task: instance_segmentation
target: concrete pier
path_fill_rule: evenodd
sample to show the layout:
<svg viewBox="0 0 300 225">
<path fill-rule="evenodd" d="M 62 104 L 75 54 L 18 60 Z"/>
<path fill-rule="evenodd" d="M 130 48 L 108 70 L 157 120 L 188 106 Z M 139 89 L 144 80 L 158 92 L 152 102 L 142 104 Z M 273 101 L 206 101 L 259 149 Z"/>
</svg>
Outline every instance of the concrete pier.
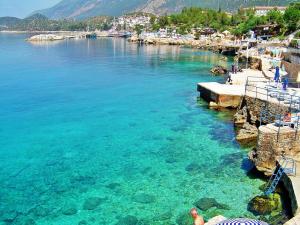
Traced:
<svg viewBox="0 0 300 225">
<path fill-rule="evenodd" d="M 240 104 L 241 100 L 244 95 L 245 91 L 244 87 L 240 85 L 230 85 L 222 84 L 215 82 L 208 82 L 206 83 L 198 83 L 198 88 L 197 88 L 200 93 L 201 97 L 205 100 L 210 103 L 210 106 L 216 107 L 233 108 L 237 108 Z"/>
</svg>

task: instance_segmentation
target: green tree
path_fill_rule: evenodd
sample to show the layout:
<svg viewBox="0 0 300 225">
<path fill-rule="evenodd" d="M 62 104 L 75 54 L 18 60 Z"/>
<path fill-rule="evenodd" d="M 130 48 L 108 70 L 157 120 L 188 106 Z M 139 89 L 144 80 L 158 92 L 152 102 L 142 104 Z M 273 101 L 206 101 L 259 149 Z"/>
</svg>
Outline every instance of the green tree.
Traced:
<svg viewBox="0 0 300 225">
<path fill-rule="evenodd" d="M 142 32 L 144 28 L 144 26 L 137 24 L 139 25 L 136 25 L 134 29 L 138 36 L 140 36 L 140 35 Z"/>
<path fill-rule="evenodd" d="M 297 29 L 299 29 L 300 25 L 300 4 L 299 2 L 297 3 L 292 3 L 286 10 L 283 17 L 287 25 L 288 31 L 292 32 L 296 30 Z"/>
</svg>

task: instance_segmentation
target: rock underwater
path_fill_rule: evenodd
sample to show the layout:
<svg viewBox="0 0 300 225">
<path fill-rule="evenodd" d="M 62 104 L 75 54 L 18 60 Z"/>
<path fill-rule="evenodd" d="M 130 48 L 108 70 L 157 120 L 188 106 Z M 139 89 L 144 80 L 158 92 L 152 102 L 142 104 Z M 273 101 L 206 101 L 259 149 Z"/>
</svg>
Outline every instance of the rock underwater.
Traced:
<svg viewBox="0 0 300 225">
<path fill-rule="evenodd" d="M 252 199 L 249 203 L 248 206 L 248 210 L 252 212 L 257 215 L 265 215 L 273 213 L 274 214 L 278 213 L 279 214 L 282 210 L 282 205 L 280 195 L 276 193 L 275 193 L 268 196 L 257 196 Z"/>
<path fill-rule="evenodd" d="M 202 198 L 200 199 L 193 204 L 198 208 L 203 211 L 207 211 L 209 209 L 213 207 L 216 207 L 218 209 L 229 210 L 229 206 L 225 204 L 219 203 L 215 200 L 217 199 L 211 198 Z"/>
</svg>

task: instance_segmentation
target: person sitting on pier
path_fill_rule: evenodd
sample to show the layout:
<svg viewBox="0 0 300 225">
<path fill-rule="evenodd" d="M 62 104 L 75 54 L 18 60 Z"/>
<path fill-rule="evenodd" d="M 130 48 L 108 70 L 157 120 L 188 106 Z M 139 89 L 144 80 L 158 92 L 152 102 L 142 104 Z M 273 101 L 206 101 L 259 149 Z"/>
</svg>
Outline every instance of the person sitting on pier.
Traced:
<svg viewBox="0 0 300 225">
<path fill-rule="evenodd" d="M 283 121 L 286 122 L 291 122 L 291 117 L 292 117 L 291 113 L 287 111 L 284 116 Z"/>
<path fill-rule="evenodd" d="M 228 83 L 231 85 L 232 85 L 233 80 L 232 80 L 230 72 L 228 75 L 227 82 Z"/>
<path fill-rule="evenodd" d="M 194 221 L 194 225 L 204 225 L 204 221 L 203 217 L 199 215 L 196 208 L 192 208 L 190 211 L 190 213 Z"/>
</svg>

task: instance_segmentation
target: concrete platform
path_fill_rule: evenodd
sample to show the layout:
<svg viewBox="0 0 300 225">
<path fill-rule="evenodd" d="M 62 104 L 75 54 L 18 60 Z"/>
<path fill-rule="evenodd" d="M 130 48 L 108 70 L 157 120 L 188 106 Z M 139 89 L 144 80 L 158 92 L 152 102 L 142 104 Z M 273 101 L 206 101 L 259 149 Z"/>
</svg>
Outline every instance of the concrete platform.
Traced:
<svg viewBox="0 0 300 225">
<path fill-rule="evenodd" d="M 240 85 L 245 86 L 248 78 L 249 77 L 255 78 L 256 77 L 260 80 L 265 78 L 265 77 L 262 71 L 251 69 L 243 69 L 243 71 L 242 72 L 238 72 L 235 74 L 234 74 L 230 72 L 231 77 L 233 86 L 234 85 Z"/>
<path fill-rule="evenodd" d="M 228 108 L 236 108 L 240 105 L 241 99 L 244 95 L 245 91 L 244 86 L 240 85 L 230 85 L 222 84 L 215 82 L 208 82 L 206 83 L 198 83 L 198 88 L 197 88 L 200 93 L 200 96 L 205 100 L 210 103 L 211 106 L 221 107 Z"/>
</svg>

